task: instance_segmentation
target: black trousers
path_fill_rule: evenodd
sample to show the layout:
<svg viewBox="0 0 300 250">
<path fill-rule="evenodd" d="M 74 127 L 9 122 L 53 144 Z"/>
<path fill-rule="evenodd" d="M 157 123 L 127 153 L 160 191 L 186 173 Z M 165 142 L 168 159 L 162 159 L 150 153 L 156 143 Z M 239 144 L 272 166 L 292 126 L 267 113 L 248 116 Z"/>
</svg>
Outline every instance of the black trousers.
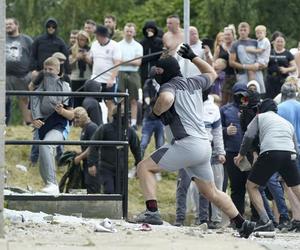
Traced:
<svg viewBox="0 0 300 250">
<path fill-rule="evenodd" d="M 226 152 L 226 161 L 224 165 L 225 169 L 227 172 L 230 183 L 231 193 L 231 198 L 233 202 L 237 208 L 240 214 L 243 215 L 245 211 L 245 205 L 246 183 L 248 178 L 249 172 L 250 171 L 240 171 L 238 167 L 234 164 L 234 157 L 238 155 L 238 152 Z M 251 206 L 252 220 L 257 220 L 258 216 L 256 211 L 252 205 Z"/>
</svg>

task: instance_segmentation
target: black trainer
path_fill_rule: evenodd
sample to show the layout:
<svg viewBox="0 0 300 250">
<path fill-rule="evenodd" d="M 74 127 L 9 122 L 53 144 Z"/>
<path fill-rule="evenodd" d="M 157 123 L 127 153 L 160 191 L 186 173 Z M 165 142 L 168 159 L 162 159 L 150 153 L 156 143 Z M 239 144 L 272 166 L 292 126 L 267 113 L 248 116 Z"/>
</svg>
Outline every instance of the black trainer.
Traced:
<svg viewBox="0 0 300 250">
<path fill-rule="evenodd" d="M 289 231 L 296 232 L 300 232 L 300 221 L 298 220 L 293 220 L 291 223 L 291 227 L 287 230 Z"/>
<path fill-rule="evenodd" d="M 243 223 L 241 228 L 237 229 L 241 237 L 246 238 L 248 238 L 254 230 L 256 223 L 254 222 L 250 222 L 252 221 L 245 220 Z"/>
<path fill-rule="evenodd" d="M 180 219 L 176 219 L 176 220 L 173 225 L 179 227 L 184 226 L 184 220 Z"/>
<path fill-rule="evenodd" d="M 283 217 L 280 215 L 279 219 L 279 223 L 277 227 L 280 231 L 281 230 L 285 228 L 289 229 L 290 227 L 291 229 L 291 223 L 289 218 Z"/>
<path fill-rule="evenodd" d="M 273 224 L 272 220 L 270 220 L 266 223 L 263 223 L 260 219 L 256 224 L 254 231 L 257 232 L 270 232 L 275 231 L 275 228 Z"/>
<path fill-rule="evenodd" d="M 154 225 L 162 225 L 163 223 L 162 219 L 161 218 L 160 213 L 158 211 L 154 212 L 152 212 L 148 210 L 144 211 L 146 212 L 143 212 L 136 217 L 135 220 L 136 223 L 146 223 Z"/>
</svg>

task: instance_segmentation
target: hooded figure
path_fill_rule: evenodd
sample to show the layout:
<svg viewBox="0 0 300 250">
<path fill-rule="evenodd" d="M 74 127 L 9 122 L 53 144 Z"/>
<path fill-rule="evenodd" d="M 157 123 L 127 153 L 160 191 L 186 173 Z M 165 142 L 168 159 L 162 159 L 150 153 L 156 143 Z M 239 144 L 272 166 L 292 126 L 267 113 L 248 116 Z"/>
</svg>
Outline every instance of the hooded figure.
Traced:
<svg viewBox="0 0 300 250">
<path fill-rule="evenodd" d="M 64 66 L 66 74 L 71 74 L 70 70 L 68 56 L 69 58 L 68 48 L 63 39 L 57 36 L 58 24 L 55 18 L 50 18 L 46 20 L 45 25 L 46 32 L 42 35 L 38 36 L 34 41 L 32 45 L 31 66 L 31 71 L 35 70 L 40 71 L 43 69 L 43 62 L 57 52 L 60 52 L 65 55 L 66 59 Z"/>
<path fill-rule="evenodd" d="M 245 84 L 238 82 L 237 83 L 236 82 L 232 88 L 232 90 L 234 97 L 233 95 L 233 100 L 234 104 L 238 106 L 239 107 L 246 104 L 245 102 L 249 102 L 248 101 L 247 95 L 248 96 L 247 92 L 247 88 Z"/>
<path fill-rule="evenodd" d="M 163 47 L 163 43 L 161 38 L 157 36 L 159 31 L 154 21 L 147 21 L 144 26 L 143 29 L 143 33 L 144 37 L 140 42 L 143 47 L 143 55 L 149 55 L 149 54 L 157 52 L 162 51 Z M 155 55 L 157 56 L 152 56 L 147 58 L 143 58 L 141 66 L 140 65 L 141 75 L 142 85 L 144 84 L 147 78 L 149 78 L 150 68 L 155 65 L 160 56 L 161 55 Z"/>
</svg>

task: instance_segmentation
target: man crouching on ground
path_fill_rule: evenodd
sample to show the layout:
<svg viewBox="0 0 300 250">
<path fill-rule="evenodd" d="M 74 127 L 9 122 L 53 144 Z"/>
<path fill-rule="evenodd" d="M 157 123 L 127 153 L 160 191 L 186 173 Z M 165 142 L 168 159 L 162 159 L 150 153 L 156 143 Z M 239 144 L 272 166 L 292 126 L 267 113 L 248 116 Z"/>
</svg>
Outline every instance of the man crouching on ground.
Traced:
<svg viewBox="0 0 300 250">
<path fill-rule="evenodd" d="M 242 237 L 248 238 L 255 226 L 255 223 L 243 219 L 236 208 L 228 195 L 216 188 L 213 177 L 213 172 L 210 163 L 211 148 L 203 120 L 203 112 L 202 91 L 208 89 L 217 77 L 216 73 L 210 65 L 195 55 L 189 45 L 185 44 L 180 49 L 178 53 L 184 58 L 191 60 L 198 68 L 202 73 L 202 75 L 186 78 L 182 77 L 179 66 L 175 58 L 171 57 L 163 57 L 156 62 L 156 66 L 153 70 L 155 80 L 161 85 L 158 98 L 153 109 L 153 114 L 159 117 L 166 126 L 170 129 L 174 139 L 171 144 L 167 144 L 157 150 L 149 157 L 145 159 L 138 164 L 137 174 L 140 181 L 141 188 L 146 202 L 146 211 L 136 217 L 136 222 L 141 223 L 157 224 L 159 225 L 163 223 L 159 214 L 157 205 L 155 173 L 163 170 L 176 171 L 184 167 L 190 177 L 196 184 L 199 190 L 206 198 L 217 206 L 232 220 Z"/>
</svg>

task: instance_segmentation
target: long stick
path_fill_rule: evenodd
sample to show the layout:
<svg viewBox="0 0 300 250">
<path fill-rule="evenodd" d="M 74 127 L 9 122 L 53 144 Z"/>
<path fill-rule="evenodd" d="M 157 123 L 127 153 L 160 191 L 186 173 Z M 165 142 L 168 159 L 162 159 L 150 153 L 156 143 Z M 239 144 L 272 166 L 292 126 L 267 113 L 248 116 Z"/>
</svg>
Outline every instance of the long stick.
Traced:
<svg viewBox="0 0 300 250">
<path fill-rule="evenodd" d="M 108 72 L 125 64 L 127 64 L 131 62 L 136 60 L 143 59 L 157 55 L 159 55 L 168 51 L 169 50 L 164 50 L 156 52 L 146 55 L 137 57 L 120 63 L 102 72 L 93 78 L 88 81 L 92 81 L 96 79 L 102 75 Z M 75 91 L 76 92 L 80 91 L 85 85 L 82 86 Z"/>
<path fill-rule="evenodd" d="M 167 53 L 169 51 L 167 50 L 164 50 L 156 52 L 146 55 L 137 57 L 120 63 L 102 72 L 93 78 L 87 81 L 92 81 L 96 79 L 102 75 L 122 65 L 129 63 L 133 61 L 150 57 L 157 55 L 159 55 L 163 53 Z M 85 84 L 79 88 L 75 91 L 73 92 L 78 92 L 85 87 Z M 56 111 L 54 111 L 43 121 L 46 122 L 49 117 Z M 70 99 L 70 97 L 68 97 L 64 102 Z"/>
</svg>

